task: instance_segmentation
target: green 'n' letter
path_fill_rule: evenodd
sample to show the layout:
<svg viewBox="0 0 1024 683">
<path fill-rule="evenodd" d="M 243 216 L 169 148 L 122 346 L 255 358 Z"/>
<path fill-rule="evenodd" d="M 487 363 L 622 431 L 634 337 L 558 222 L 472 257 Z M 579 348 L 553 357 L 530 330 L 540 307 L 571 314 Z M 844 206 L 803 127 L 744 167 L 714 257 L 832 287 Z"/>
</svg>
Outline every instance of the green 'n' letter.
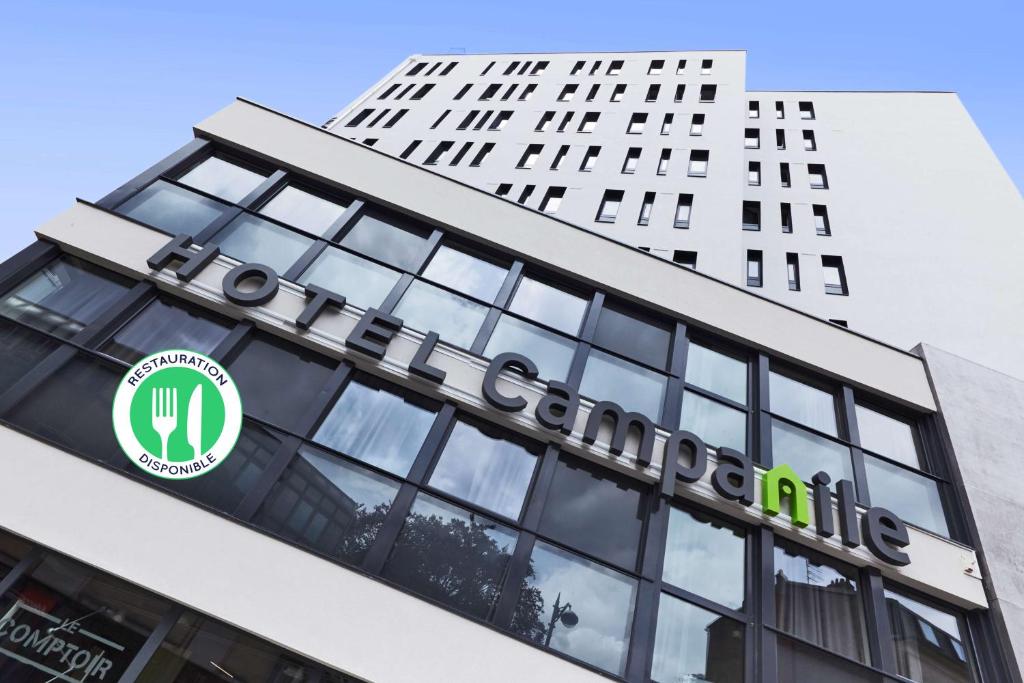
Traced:
<svg viewBox="0 0 1024 683">
<path fill-rule="evenodd" d="M 765 513 L 773 516 L 780 513 L 782 498 L 789 498 L 790 515 L 794 526 L 805 527 L 809 525 L 809 517 L 806 485 L 788 464 L 783 464 L 775 467 L 764 473 L 762 482 L 763 486 L 763 493 L 762 506 Z"/>
</svg>

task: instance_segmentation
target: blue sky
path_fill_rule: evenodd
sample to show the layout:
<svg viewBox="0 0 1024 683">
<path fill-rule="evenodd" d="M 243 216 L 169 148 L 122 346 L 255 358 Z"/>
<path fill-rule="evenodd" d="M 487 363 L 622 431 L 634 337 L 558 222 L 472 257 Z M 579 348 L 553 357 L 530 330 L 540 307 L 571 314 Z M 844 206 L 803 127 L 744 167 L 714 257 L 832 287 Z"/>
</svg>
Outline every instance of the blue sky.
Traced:
<svg viewBox="0 0 1024 683">
<path fill-rule="evenodd" d="M 95 200 L 187 141 L 195 123 L 241 95 L 303 119 L 320 124 L 412 52 L 472 52 L 685 49 L 748 49 L 747 84 L 749 89 L 956 90 L 1018 187 L 1024 187 L 1024 138 L 1019 117 L 1024 108 L 1024 61 L 1019 48 L 1024 9 L 1022 0 L 839 2 L 736 2 L 728 0 L 630 0 L 475 2 L 236 2 L 232 0 L 162 3 L 52 0 L 32 3 L 8 2 L 0 28 L 0 159 L 0 259 L 31 242 L 31 230 L 81 197 Z"/>
</svg>

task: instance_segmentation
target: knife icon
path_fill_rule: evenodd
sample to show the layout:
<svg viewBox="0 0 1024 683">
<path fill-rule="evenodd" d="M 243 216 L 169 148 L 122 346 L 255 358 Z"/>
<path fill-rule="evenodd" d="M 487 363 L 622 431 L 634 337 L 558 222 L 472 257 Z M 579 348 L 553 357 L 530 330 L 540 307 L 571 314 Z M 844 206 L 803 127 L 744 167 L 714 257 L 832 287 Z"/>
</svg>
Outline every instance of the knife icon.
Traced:
<svg viewBox="0 0 1024 683">
<path fill-rule="evenodd" d="M 195 387 L 189 400 L 187 414 L 187 441 L 194 452 L 194 459 L 198 459 L 202 454 L 202 384 Z"/>
</svg>

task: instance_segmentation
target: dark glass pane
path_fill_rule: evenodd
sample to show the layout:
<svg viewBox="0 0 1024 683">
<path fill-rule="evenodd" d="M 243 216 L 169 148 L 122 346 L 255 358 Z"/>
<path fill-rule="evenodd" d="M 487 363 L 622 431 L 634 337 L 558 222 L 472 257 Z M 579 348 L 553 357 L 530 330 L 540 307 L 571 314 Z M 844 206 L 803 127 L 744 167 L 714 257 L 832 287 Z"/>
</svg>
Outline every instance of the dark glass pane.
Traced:
<svg viewBox="0 0 1024 683">
<path fill-rule="evenodd" d="M 170 605 L 164 600 L 108 575 L 55 555 L 49 555 L 26 577 L 20 580 L 0 598 L 0 614 L 4 614 L 0 638 L 0 680 L 16 683 L 32 683 L 48 681 L 118 681 Z"/>
<path fill-rule="evenodd" d="M 420 492 L 407 517 L 402 530 L 383 571 L 385 577 L 427 597 L 440 601 L 457 610 L 482 619 L 488 617 L 500 593 L 502 580 L 518 536 L 514 530 Z"/>
<path fill-rule="evenodd" d="M 672 507 L 670 513 L 663 572 L 663 580 L 678 587 L 734 609 L 743 609 L 745 586 L 746 545 L 744 532 L 709 515 Z"/>
<path fill-rule="evenodd" d="M 293 186 L 286 186 L 260 209 L 260 213 L 288 224 L 318 235 L 323 234 L 344 212 L 348 205 L 327 200 Z"/>
<path fill-rule="evenodd" d="M 103 351 L 132 364 L 152 353 L 172 349 L 183 349 L 208 354 L 228 335 L 227 322 L 214 319 L 194 309 L 180 305 L 173 305 L 162 300 L 156 300 L 151 303 L 123 327 L 102 347 Z"/>
<path fill-rule="evenodd" d="M 4 392 L 60 345 L 60 343 L 45 336 L 0 319 L 0 392 Z"/>
<path fill-rule="evenodd" d="M 508 310 L 530 319 L 571 335 L 577 335 L 587 307 L 587 300 L 565 291 L 524 276 L 521 280 Z"/>
<path fill-rule="evenodd" d="M 124 371 L 111 365 L 79 354 L 35 388 L 30 395 L 16 405 L 5 417 L 12 423 L 38 436 L 117 467 L 125 467 L 129 461 L 122 451 L 114 435 L 111 414 L 114 393 Z"/>
<path fill-rule="evenodd" d="M 937 482 L 924 476 L 866 454 L 864 460 L 871 504 L 889 509 L 905 521 L 945 536 L 950 535 Z"/>
<path fill-rule="evenodd" d="M 436 331 L 442 340 L 465 349 L 469 349 L 482 325 L 488 310 L 485 306 L 422 281 L 418 280 L 411 284 L 394 311 L 394 315 L 403 320 L 406 325 L 421 332 Z"/>
<path fill-rule="evenodd" d="M 741 404 L 747 404 L 747 363 L 692 342 L 690 342 L 687 349 L 685 378 L 686 382 L 710 391 Z"/>
<path fill-rule="evenodd" d="M 790 547 L 775 546 L 774 553 L 776 622 L 779 628 L 836 653 L 861 661 L 868 661 L 867 635 L 863 611 L 862 599 L 859 593 L 854 569 L 841 563 L 812 558 Z"/>
<path fill-rule="evenodd" d="M 813 475 L 820 471 L 828 473 L 834 485 L 840 480 L 854 480 L 850 451 L 848 447 L 776 419 L 772 419 L 772 456 L 775 464 L 789 464 L 805 482 L 810 482 Z"/>
<path fill-rule="evenodd" d="M 208 198 L 159 179 L 120 205 L 116 211 L 135 220 L 165 231 L 173 235 L 184 234 L 195 236 L 219 218 L 228 206 L 216 200 Z"/>
<path fill-rule="evenodd" d="M 518 519 L 536 466 L 537 457 L 520 444 L 503 439 L 495 429 L 485 429 L 460 421 L 454 426 L 429 481 L 432 486 L 509 518 Z"/>
<path fill-rule="evenodd" d="M 314 440 L 340 452 L 401 476 L 407 474 L 435 419 L 436 409 L 427 407 L 412 394 L 405 394 L 396 387 L 388 387 L 367 378 L 360 378 L 349 383 L 317 431 Z"/>
<path fill-rule="evenodd" d="M 626 663 L 637 584 L 636 580 L 545 543 L 538 541 L 533 550 L 528 571 L 523 580 L 512 624 L 513 632 L 617 675 L 622 675 Z"/>
<path fill-rule="evenodd" d="M 644 493 L 640 483 L 613 474 L 606 468 L 563 457 L 559 460 L 545 504 L 539 527 L 540 532 L 573 547 L 628 569 L 634 569 L 643 528 Z"/>
<path fill-rule="evenodd" d="M 501 287 L 508 272 L 506 268 L 447 246 L 443 244 L 431 259 L 423 273 L 424 277 L 488 303 L 492 303 Z"/>
<path fill-rule="evenodd" d="M 514 352 L 522 354 L 531 359 L 537 365 L 541 379 L 565 380 L 576 348 L 577 342 L 503 313 L 496 325 L 485 348 L 484 355 L 491 358 L 503 352 Z"/>
<path fill-rule="evenodd" d="M 883 676 L 836 657 L 832 657 L 810 646 L 779 636 L 778 641 L 778 683 L 799 683 L 820 682 L 835 683 L 883 683 Z"/>
<path fill-rule="evenodd" d="M 0 580 L 6 577 L 9 572 L 30 552 L 33 547 L 31 543 L 11 534 L 0 531 Z"/>
<path fill-rule="evenodd" d="M 666 327 L 641 320 L 635 317 L 606 304 L 601 311 L 593 341 L 597 345 L 657 368 L 663 369 L 667 366 L 668 354 L 672 336 L 670 330 Z"/>
<path fill-rule="evenodd" d="M 287 428 L 294 428 L 305 415 L 336 366 L 336 362 L 299 346 L 276 340 L 268 335 L 259 334 L 248 341 L 235 360 L 227 368 L 238 385 L 245 413 Z"/>
<path fill-rule="evenodd" d="M 217 157 L 210 157 L 202 162 L 179 178 L 181 182 L 231 202 L 238 202 L 259 186 L 265 179 L 264 175 Z"/>
<path fill-rule="evenodd" d="M 256 519 L 257 524 L 280 535 L 324 553 L 354 564 L 359 563 L 375 539 L 398 490 L 396 483 L 335 456 L 304 446 L 275 486 Z"/>
<path fill-rule="evenodd" d="M 705 397 L 691 391 L 685 391 L 683 399 L 680 427 L 701 437 L 707 445 L 728 447 L 744 453 L 746 449 L 747 413 Z"/>
<path fill-rule="evenodd" d="M 920 461 L 914 439 L 911 425 L 860 405 L 856 405 L 855 409 L 861 446 L 865 449 L 914 467 L 920 467 Z"/>
<path fill-rule="evenodd" d="M 128 280 L 74 257 L 64 255 L 50 263 L 11 291 L 0 303 L 0 315 L 16 320 L 63 338 L 70 338 L 101 315 L 127 290 Z"/>
<path fill-rule="evenodd" d="M 208 618 L 189 612 L 182 615 L 137 679 L 138 683 L 220 683 L 224 682 L 245 683 L 303 683 L 316 680 L 315 673 L 320 667 L 283 648 Z"/>
<path fill-rule="evenodd" d="M 837 429 L 834 398 L 832 394 L 817 388 L 771 371 L 770 376 L 770 407 L 772 412 L 833 436 L 838 434 Z"/>
<path fill-rule="evenodd" d="M 657 423 L 660 418 L 667 382 L 666 377 L 654 371 L 595 349 L 592 349 L 588 358 L 581 383 L 580 392 L 586 396 L 595 400 L 610 400 L 618 404 L 626 410 L 640 412 Z"/>
<path fill-rule="evenodd" d="M 298 279 L 300 284 L 314 284 L 346 297 L 346 302 L 362 309 L 380 306 L 400 278 L 400 274 L 396 271 L 340 249 L 329 246 Z"/>
<path fill-rule="evenodd" d="M 885 590 L 886 604 L 896 650 L 897 672 L 917 683 L 969 683 L 974 680 L 968 662 L 960 619 L 951 612 L 941 610 L 892 591 Z"/>
<path fill-rule="evenodd" d="M 362 216 L 341 241 L 343 245 L 366 255 L 402 269 L 416 271 L 426 254 L 426 240 L 429 235 L 427 230 L 410 225 L 405 221 L 381 212 L 368 212 Z"/>
<path fill-rule="evenodd" d="M 710 683 L 742 683 L 744 670 L 744 625 L 666 594 L 662 594 L 660 599 L 651 680 L 657 683 L 669 683 L 706 681 Z"/>
<path fill-rule="evenodd" d="M 282 276 L 307 250 L 314 243 L 310 238 L 254 216 L 244 214 L 234 220 L 216 234 L 210 241 L 220 246 L 224 254 L 243 262 L 260 263 L 273 269 Z"/>
<path fill-rule="evenodd" d="M 229 457 L 207 474 L 187 480 L 177 480 L 146 478 L 160 486 L 176 492 L 181 495 L 226 512 L 233 512 L 257 482 L 270 463 L 281 444 L 281 436 L 275 432 L 247 420 L 243 424 L 239 438 Z"/>
</svg>

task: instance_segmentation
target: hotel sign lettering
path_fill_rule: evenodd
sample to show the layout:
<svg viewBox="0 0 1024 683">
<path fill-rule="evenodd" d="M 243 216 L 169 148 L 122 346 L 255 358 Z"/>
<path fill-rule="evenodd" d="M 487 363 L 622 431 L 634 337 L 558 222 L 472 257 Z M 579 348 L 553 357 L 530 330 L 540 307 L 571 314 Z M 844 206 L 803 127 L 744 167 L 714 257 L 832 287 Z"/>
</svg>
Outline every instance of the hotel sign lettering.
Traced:
<svg viewBox="0 0 1024 683">
<path fill-rule="evenodd" d="M 761 508 L 769 517 L 779 514 L 786 502 L 793 525 L 808 528 L 812 507 L 815 533 L 825 539 L 838 534 L 845 547 L 856 548 L 863 543 L 879 560 L 901 567 L 911 562 L 904 550 L 910 544 L 906 525 L 893 512 L 878 506 L 865 510 L 858 520 L 854 482 L 842 479 L 834 484 L 838 503 L 838 530 L 832 515 L 832 481 L 824 471 L 813 475 L 811 489 L 789 465 L 781 464 L 761 474 Z M 581 436 L 582 442 L 595 445 L 601 424 L 610 425 L 609 454 L 621 457 L 629 433 L 637 437 L 636 464 L 647 469 L 654 457 L 656 426 L 642 413 L 627 411 L 611 400 L 600 400 L 592 407 Z M 692 484 L 706 476 L 709 464 L 706 445 L 699 436 L 684 430 L 675 430 L 663 441 L 660 492 L 667 497 L 674 495 L 677 483 Z M 721 447 L 715 449 L 717 464 L 709 479 L 718 496 L 747 507 L 755 505 L 756 472 L 752 458 L 732 449 Z M 237 266 L 226 274 L 221 285 L 226 298 L 239 306 L 260 306 L 272 300 L 279 288 L 279 275 L 265 265 L 248 263 Z M 530 381 L 538 378 L 537 366 L 528 358 L 516 353 L 501 353 L 489 363 L 481 390 L 486 401 L 497 410 L 510 413 L 524 411 L 529 404 L 523 396 L 501 393 L 497 380 L 502 372 L 514 371 Z M 573 433 L 581 402 L 578 391 L 563 381 L 547 381 L 545 393 L 534 409 L 534 417 L 545 428 L 567 436 Z M 347 347 L 378 360 L 383 359 L 388 343 L 403 326 L 402 320 L 371 308 L 365 312 L 345 341 Z M 179 234 L 146 262 L 158 271 L 177 261 L 176 276 L 186 282 L 192 279 L 219 254 L 219 248 L 211 245 L 196 251 L 190 250 L 191 238 Z M 306 285 L 307 304 L 294 323 L 300 329 L 308 329 L 327 308 L 344 308 L 346 297 L 321 287 Z M 436 332 L 428 333 L 408 368 L 412 374 L 440 385 L 446 374 L 427 362 L 439 338 Z M 242 289 L 243 283 L 258 283 Z"/>
</svg>

